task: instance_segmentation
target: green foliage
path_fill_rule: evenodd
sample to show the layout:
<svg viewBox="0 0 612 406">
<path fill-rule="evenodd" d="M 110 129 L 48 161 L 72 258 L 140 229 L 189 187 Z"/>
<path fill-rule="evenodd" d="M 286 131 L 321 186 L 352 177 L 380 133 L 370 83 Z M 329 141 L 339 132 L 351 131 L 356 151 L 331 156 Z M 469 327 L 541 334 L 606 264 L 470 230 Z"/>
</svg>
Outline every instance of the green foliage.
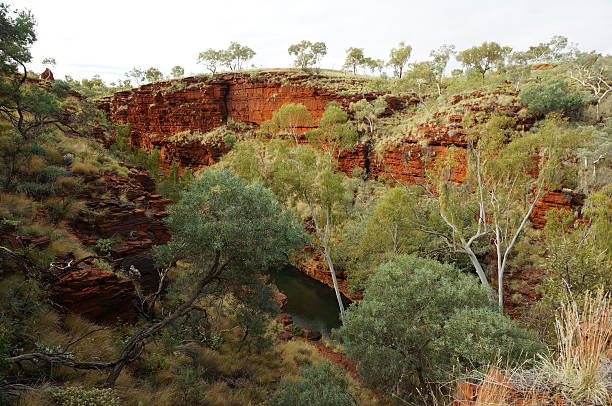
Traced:
<svg viewBox="0 0 612 406">
<path fill-rule="evenodd" d="M 149 67 L 144 73 L 144 75 L 147 81 L 151 83 L 159 81 L 163 79 L 163 75 L 160 70 L 154 67 Z"/>
<path fill-rule="evenodd" d="M 288 49 L 288 53 L 295 56 L 294 66 L 301 69 L 306 70 L 311 67 L 318 65 L 320 61 L 327 53 L 327 48 L 324 42 L 314 42 L 314 43 L 304 40 L 299 43 L 291 45 Z"/>
<path fill-rule="evenodd" d="M 289 103 L 284 105 L 274 112 L 271 119 L 262 123 L 260 127 L 260 133 L 272 135 L 283 134 L 287 134 L 293 137 L 297 145 L 298 129 L 310 126 L 313 120 L 305 105 L 298 103 Z"/>
<path fill-rule="evenodd" d="M 568 38 L 561 36 L 553 36 L 549 42 L 541 43 L 535 46 L 530 46 L 527 51 L 521 52 L 516 52 L 512 54 L 511 59 L 514 63 L 523 64 L 532 64 L 558 62 L 568 55 L 564 52 L 568 45 Z"/>
<path fill-rule="evenodd" d="M 521 90 L 520 96 L 520 100 L 522 104 L 528 107 L 529 111 L 537 117 L 541 117 L 554 112 L 574 117 L 578 114 L 585 103 L 585 99 L 581 93 L 569 91 L 564 79 L 560 78 L 553 78 L 541 83 L 536 83 L 528 86 Z"/>
<path fill-rule="evenodd" d="M 98 251 L 103 254 L 108 254 L 111 250 L 113 245 L 117 242 L 116 238 L 112 237 L 114 238 L 108 238 L 98 239 L 95 244 L 97 251 Z"/>
<path fill-rule="evenodd" d="M 411 45 L 407 45 L 403 42 L 400 42 L 397 49 L 396 47 L 390 51 L 390 57 L 388 63 L 388 65 L 392 67 L 394 71 L 395 77 L 402 78 L 403 70 L 409 59 L 411 55 L 412 49 Z"/>
<path fill-rule="evenodd" d="M 96 388 L 88 389 L 77 387 L 67 387 L 65 388 L 60 388 L 53 391 L 53 400 L 60 406 L 120 406 L 120 401 L 113 389 L 98 389 Z"/>
<path fill-rule="evenodd" d="M 185 169 L 181 174 L 180 167 L 174 162 L 173 162 L 167 174 L 163 180 L 158 181 L 157 185 L 157 189 L 159 193 L 171 199 L 176 200 L 180 197 L 180 192 L 186 189 L 190 183 L 195 179 L 189 168 Z"/>
<path fill-rule="evenodd" d="M 539 259 L 538 264 L 547 272 L 541 288 L 544 297 L 536 306 L 533 313 L 542 315 L 547 322 L 538 321 L 537 327 L 542 334 L 551 337 L 554 330 L 553 317 L 560 304 L 568 299 L 579 300 L 587 291 L 594 292 L 598 289 L 612 286 L 612 232 L 610 226 L 610 213 L 612 213 L 612 187 L 608 186 L 603 190 L 590 196 L 586 202 L 585 215 L 589 220 L 575 221 L 572 213 L 564 210 L 552 210 L 547 215 L 547 222 L 543 232 L 544 245 L 547 255 Z"/>
<path fill-rule="evenodd" d="M 357 74 L 357 67 L 364 67 L 369 69 L 373 72 L 378 69 L 378 70 L 382 69 L 383 65 L 383 61 L 373 59 L 365 56 L 364 53 L 363 48 L 354 48 L 352 47 L 347 50 L 347 56 L 344 63 L 343 68 L 345 69 L 352 70 L 353 74 Z"/>
<path fill-rule="evenodd" d="M 352 406 L 356 404 L 348 391 L 347 379 L 341 371 L 328 362 L 326 362 L 317 367 L 308 366 L 302 367 L 299 373 L 300 381 L 286 380 L 281 381 L 280 385 L 276 392 L 272 395 L 267 404 L 271 406 Z"/>
<path fill-rule="evenodd" d="M 38 333 L 38 322 L 48 310 L 45 300 L 45 293 L 38 282 L 32 279 L 27 279 L 20 275 L 0 273 L 0 343 L 3 347 L 2 354 L 11 356 L 16 355 L 27 345 L 31 345 Z M 1 261 L 0 266 L 5 266 Z"/>
<path fill-rule="evenodd" d="M 415 93 L 422 102 L 426 95 L 433 93 L 434 90 L 437 83 L 436 67 L 431 61 L 424 61 L 412 64 L 411 64 L 410 69 L 405 73 L 403 78 L 395 85 L 404 90 Z"/>
<path fill-rule="evenodd" d="M 379 116 L 387 109 L 387 103 L 384 96 L 380 96 L 371 102 L 370 102 L 365 98 L 350 104 L 349 108 L 354 114 L 355 121 L 357 122 L 357 126 L 359 130 L 372 134 L 376 131 L 379 120 Z"/>
<path fill-rule="evenodd" d="M 184 76 L 185 72 L 184 68 L 178 65 L 177 65 L 172 68 L 170 73 L 172 77 L 172 78 L 177 79 L 181 78 Z"/>
<path fill-rule="evenodd" d="M 9 4 L 0 3 L 0 25 L 2 28 L 2 40 L 0 46 L 0 71 L 5 72 L 14 72 L 20 67 L 26 68 L 23 64 L 30 62 L 31 58 L 31 54 L 29 48 L 36 40 L 36 34 L 34 28 L 36 22 L 32 14 L 26 10 L 12 10 Z"/>
<path fill-rule="evenodd" d="M 128 72 L 125 73 L 125 76 L 129 78 L 130 80 L 134 80 L 137 86 L 138 86 L 143 82 L 145 81 L 145 71 L 137 68 L 134 68 Z"/>
<path fill-rule="evenodd" d="M 209 49 L 199 54 L 198 59 L 198 63 L 204 64 L 214 75 L 221 66 L 225 66 L 232 71 L 240 70 L 243 64 L 252 59 L 256 53 L 251 48 L 242 45 L 236 42 L 231 42 L 227 50 L 217 50 Z"/>
<path fill-rule="evenodd" d="M 337 102 L 331 102 L 326 107 L 319 124 L 319 128 L 305 133 L 310 143 L 321 146 L 329 145 L 338 149 L 353 146 L 358 142 L 358 134 L 348 121 L 348 115 Z"/>
<path fill-rule="evenodd" d="M 503 66 L 505 60 L 512 50 L 512 48 L 505 46 L 501 46 L 494 42 L 483 42 L 480 46 L 476 46 L 460 52 L 457 56 L 457 60 L 467 67 L 475 70 L 481 74 L 484 81 L 485 73 L 494 67 L 499 67 Z"/>
<path fill-rule="evenodd" d="M 171 263 L 173 259 L 179 258 L 193 265 L 195 273 L 204 272 L 215 258 L 219 254 L 223 268 L 241 280 L 253 278 L 252 273 L 265 270 L 274 263 L 281 261 L 297 246 L 304 241 L 303 227 L 296 219 L 293 213 L 282 210 L 272 192 L 259 184 L 248 184 L 229 170 L 218 170 L 206 169 L 200 175 L 181 196 L 181 200 L 168 209 L 170 215 L 165 219 L 173 239 L 168 244 L 158 247 L 157 251 L 160 262 Z"/>
<path fill-rule="evenodd" d="M 227 63 L 229 56 L 225 50 L 219 50 L 209 49 L 199 53 L 198 58 L 198 63 L 202 64 L 213 74 L 215 74 L 219 68 Z"/>
<path fill-rule="evenodd" d="M 501 315 L 488 303 L 486 290 L 473 276 L 464 274 L 452 266 L 413 256 L 400 256 L 395 260 L 379 267 L 366 290 L 362 301 L 350 307 L 337 334 L 342 339 L 349 357 L 358 363 L 358 372 L 366 384 L 380 391 L 408 399 L 436 381 L 447 381 L 468 368 L 483 368 L 501 358 L 511 363 L 533 356 L 541 348 L 526 331 L 519 329 L 513 322 Z"/>
<path fill-rule="evenodd" d="M 432 58 L 431 63 L 433 64 L 433 68 L 434 72 L 438 78 L 438 80 L 441 80 L 451 55 L 455 53 L 455 46 L 446 44 L 441 46 L 436 50 L 432 50 L 430 53 L 430 57 Z"/>
<path fill-rule="evenodd" d="M 339 245 L 339 255 L 344 262 L 349 273 L 350 287 L 355 290 L 363 290 L 369 283 L 369 278 L 373 275 L 380 264 L 390 260 L 399 255 L 410 254 L 417 254 L 421 256 L 448 260 L 452 259 L 457 263 L 460 258 L 451 258 L 452 253 L 448 253 L 446 245 L 434 235 L 420 232 L 417 225 L 420 221 L 427 223 L 428 229 L 443 231 L 444 227 L 441 221 L 437 220 L 435 213 L 416 187 L 395 187 L 387 190 L 380 196 L 376 198 L 372 206 L 365 208 L 365 215 L 356 222 L 344 230 L 342 241 Z M 466 263 L 461 265 L 466 268 Z"/>
</svg>

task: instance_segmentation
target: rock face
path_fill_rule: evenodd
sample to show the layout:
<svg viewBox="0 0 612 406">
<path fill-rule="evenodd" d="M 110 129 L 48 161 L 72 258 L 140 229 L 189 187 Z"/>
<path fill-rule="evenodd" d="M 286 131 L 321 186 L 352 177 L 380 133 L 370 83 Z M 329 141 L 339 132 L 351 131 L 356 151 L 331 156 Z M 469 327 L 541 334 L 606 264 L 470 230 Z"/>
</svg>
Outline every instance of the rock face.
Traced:
<svg viewBox="0 0 612 406">
<path fill-rule="evenodd" d="M 117 93 L 99 104 L 113 121 L 131 125 L 131 145 L 151 151 L 156 147 L 166 168 L 173 161 L 183 167 L 198 168 L 214 164 L 229 150 L 223 143 L 175 142 L 170 139 L 172 135 L 185 131 L 208 132 L 224 124 L 230 119 L 255 126 L 272 117 L 272 113 L 286 103 L 303 103 L 315 120 L 319 120 L 328 102 L 336 101 L 346 108 L 350 103 L 363 98 L 374 99 L 379 94 L 354 94 L 316 87 L 309 83 L 310 76 L 290 75 L 282 72 L 257 74 L 223 74 L 212 79 L 192 77 L 170 82 L 160 82 Z M 426 170 L 453 154 L 455 163 L 447 175 L 450 180 L 460 183 L 466 175 L 467 134 L 464 128 L 465 118 L 477 116 L 481 120 L 494 114 L 515 118 L 517 130 L 528 130 L 533 123 L 529 117 L 519 114 L 522 107 L 516 100 L 519 93 L 501 87 L 496 90 L 456 96 L 450 101 L 450 109 L 436 113 L 429 120 L 414 126 L 391 142 L 374 145 L 373 138 L 353 148 L 335 152 L 340 170 L 349 175 L 356 166 L 373 178 L 390 178 L 409 183 L 423 182 Z M 539 229 L 545 225 L 545 212 L 551 208 L 564 208 L 578 213 L 583 199 L 580 195 L 562 192 L 549 192 L 538 203 L 531 217 L 534 226 Z M 301 265 L 300 269 L 310 276 L 331 286 L 331 279 L 323 260 L 316 257 Z M 381 116 L 387 116 L 419 101 L 413 98 L 401 98 L 388 96 L 388 109 Z M 116 220 L 110 218 L 107 225 L 98 225 L 105 236 L 111 230 L 120 230 L 121 214 L 133 209 L 114 207 Z M 347 296 L 346 281 L 341 271 L 337 274 L 342 291 Z M 134 212 L 137 230 L 143 231 L 139 224 L 145 213 Z M 145 246 L 149 247 L 154 238 L 149 236 L 137 241 L 147 241 Z M 138 251 L 140 247 L 126 245 L 127 251 Z M 504 104 L 497 102 L 504 99 L 515 101 Z"/>
<path fill-rule="evenodd" d="M 141 273 L 137 280 L 145 293 L 157 287 L 157 274 L 150 253 L 151 247 L 167 242 L 170 237 L 162 220 L 167 214 L 164 209 L 171 201 L 155 194 L 155 184 L 145 171 L 133 170 L 129 178 L 110 173 L 86 179 L 88 186 L 79 197 L 86 200 L 87 209 L 81 211 L 71 224 L 72 230 L 84 245 L 97 250 L 96 242 L 102 239 L 109 239 L 113 242 L 108 253 L 115 264 L 115 269 L 127 270 L 132 266 L 136 267 Z M 54 302 L 67 309 L 98 323 L 107 324 L 119 321 L 128 322 L 135 320 L 133 301 L 135 297 L 135 288 L 132 280 L 96 268 L 90 263 L 83 268 L 60 274 L 50 287 L 51 298 Z"/>
<path fill-rule="evenodd" d="M 347 107 L 352 102 L 365 98 L 374 99 L 379 94 L 371 94 L 342 96 L 336 91 L 313 87 L 308 84 L 311 76 L 269 72 L 253 75 L 232 73 L 220 75 L 213 79 L 190 77 L 178 81 L 153 83 L 129 91 L 119 92 L 99 103 L 99 107 L 107 111 L 110 119 L 118 123 L 131 124 L 131 145 L 148 150 L 159 148 L 161 160 L 167 165 L 174 160 L 184 167 L 198 168 L 216 163 L 228 149 L 223 145 L 192 143 L 177 143 L 167 140 L 170 136 L 185 131 L 198 131 L 206 133 L 226 123 L 227 118 L 256 126 L 271 118 L 274 111 L 287 103 L 300 103 L 305 105 L 316 122 L 311 125 L 314 129 L 329 102 L 336 101 Z M 347 168 L 358 166 L 364 167 L 369 151 L 359 147 L 356 152 L 346 156 L 353 163 L 342 164 Z M 388 97 L 388 114 L 417 102 L 412 98 Z"/>
<path fill-rule="evenodd" d="M 133 281 L 93 268 L 87 268 L 67 273 L 60 277 L 58 281 L 53 284 L 51 290 L 51 298 L 53 302 L 75 313 L 101 324 L 110 324 L 118 321 L 129 322 L 134 321 L 134 314 L 132 302 L 135 291 Z"/>
<path fill-rule="evenodd" d="M 43 80 L 54 81 L 54 77 L 52 71 L 48 68 L 46 68 L 40 75 L 40 79 Z"/>
<path fill-rule="evenodd" d="M 550 210 L 556 209 L 572 211 L 575 217 L 579 216 L 582 207 L 584 203 L 585 196 L 583 194 L 575 193 L 568 191 L 558 191 L 554 192 L 547 192 L 539 201 L 536 205 L 530 217 L 530 219 L 534 227 L 540 229 L 544 227 L 546 223 L 546 213 Z"/>
</svg>

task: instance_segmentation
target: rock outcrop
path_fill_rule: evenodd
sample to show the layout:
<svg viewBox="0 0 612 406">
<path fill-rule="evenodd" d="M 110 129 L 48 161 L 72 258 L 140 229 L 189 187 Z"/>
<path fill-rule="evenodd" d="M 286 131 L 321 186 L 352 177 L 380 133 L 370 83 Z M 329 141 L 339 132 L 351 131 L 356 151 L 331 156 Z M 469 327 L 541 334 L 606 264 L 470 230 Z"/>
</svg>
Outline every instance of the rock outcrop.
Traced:
<svg viewBox="0 0 612 406">
<path fill-rule="evenodd" d="M 119 92 L 97 104 L 107 112 L 111 120 L 131 126 L 131 145 L 148 150 L 159 149 L 162 161 L 167 165 L 174 161 L 185 167 L 198 168 L 213 164 L 229 150 L 222 144 L 193 142 L 179 143 L 168 140 L 172 135 L 186 131 L 208 132 L 226 123 L 228 119 L 256 126 L 271 118 L 274 111 L 287 103 L 300 103 L 305 105 L 314 119 L 312 126 L 300 129 L 304 131 L 315 127 L 329 102 L 336 101 L 346 107 L 352 102 L 365 98 L 372 100 L 380 94 L 347 94 L 334 90 L 312 86 L 309 82 L 312 76 L 291 74 L 280 72 L 265 72 L 258 74 L 248 74 L 228 73 L 211 78 L 201 77 L 192 77 L 170 82 L 158 82 L 127 91 Z M 369 153 L 367 149 L 360 147 L 355 152 L 346 155 L 348 160 L 340 165 L 349 170 L 354 166 L 364 167 Z M 402 110 L 408 105 L 416 103 L 416 99 L 409 97 L 387 97 L 388 108 L 384 115 L 390 115 L 393 111 Z"/>
<path fill-rule="evenodd" d="M 584 201 L 585 197 L 583 194 L 575 193 L 571 191 L 554 191 L 552 192 L 547 192 L 538 202 L 535 206 L 530 217 L 531 222 L 534 227 L 540 229 L 544 227 L 546 223 L 546 215 L 549 210 L 567 210 L 573 212 L 574 217 L 579 217 Z"/>
<path fill-rule="evenodd" d="M 145 293 L 157 288 L 158 277 L 150 251 L 153 246 L 167 242 L 170 237 L 162 220 L 167 214 L 164 209 L 171 201 L 155 193 L 155 184 L 146 172 L 133 168 L 129 177 L 122 177 L 113 172 L 85 179 L 88 185 L 79 197 L 86 201 L 86 209 L 81 211 L 70 225 L 74 233 L 84 245 L 95 251 L 101 249 L 95 244 L 103 238 L 111 242 L 107 252 L 98 252 L 102 254 L 108 254 L 116 270 L 129 271 L 132 266 L 138 269 L 140 275 L 133 276 Z M 50 295 L 53 302 L 64 308 L 98 323 L 107 324 L 119 321 L 130 322 L 135 319 L 135 310 L 133 304 L 136 294 L 134 282 L 129 278 L 95 268 L 95 263 L 88 261 L 79 269 L 60 273 L 50 285 Z"/>
<path fill-rule="evenodd" d="M 51 300 L 62 307 L 95 322 L 103 324 L 111 324 L 118 321 L 125 322 L 130 322 L 134 320 L 135 314 L 132 303 L 135 293 L 133 281 L 121 277 L 115 274 L 88 267 L 84 269 L 68 272 L 51 285 Z"/>
<path fill-rule="evenodd" d="M 40 78 L 41 80 L 50 81 L 54 81 L 54 77 L 52 71 L 48 68 L 47 68 L 40 74 Z"/>
</svg>

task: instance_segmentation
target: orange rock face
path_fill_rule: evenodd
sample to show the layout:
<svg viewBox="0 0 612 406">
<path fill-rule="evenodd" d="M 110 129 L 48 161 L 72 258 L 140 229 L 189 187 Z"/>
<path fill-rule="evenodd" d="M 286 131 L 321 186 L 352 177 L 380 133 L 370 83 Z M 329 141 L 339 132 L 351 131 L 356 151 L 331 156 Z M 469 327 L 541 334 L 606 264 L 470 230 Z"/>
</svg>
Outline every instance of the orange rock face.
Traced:
<svg viewBox="0 0 612 406">
<path fill-rule="evenodd" d="M 256 75 L 230 73 L 218 76 L 215 80 L 192 77 L 172 82 L 159 82 L 128 91 L 120 92 L 99 103 L 99 107 L 106 110 L 111 120 L 131 126 L 131 142 L 134 147 L 150 150 L 158 147 L 162 161 L 167 165 L 174 160 L 183 167 L 199 168 L 213 164 L 229 150 L 222 145 L 191 143 L 177 143 L 167 140 L 170 136 L 185 131 L 198 131 L 206 133 L 224 124 L 228 118 L 256 126 L 271 118 L 274 111 L 288 103 L 301 103 L 307 107 L 314 121 L 311 127 L 301 128 L 302 132 L 315 127 L 329 102 L 336 101 L 347 107 L 350 103 L 364 98 L 374 99 L 378 94 L 341 96 L 335 91 L 308 86 L 306 82 L 310 76 L 292 76 L 281 73 L 267 73 Z M 341 167 L 365 166 L 368 155 L 364 148 L 360 147 L 359 152 L 347 155 L 348 159 Z M 388 114 L 403 109 L 406 105 L 416 103 L 412 98 L 388 97 Z"/>
<path fill-rule="evenodd" d="M 53 302 L 77 314 L 99 323 L 108 324 L 120 321 L 128 322 L 133 321 L 135 316 L 132 301 L 135 294 L 134 284 L 131 280 L 125 279 L 111 273 L 104 272 L 94 268 L 88 268 L 71 272 L 63 276 L 51 286 L 51 298 Z"/>
<path fill-rule="evenodd" d="M 540 229 L 544 227 L 546 223 L 546 214 L 549 210 L 558 209 L 572 211 L 575 217 L 579 217 L 581 209 L 584 203 L 584 195 L 577 193 L 560 191 L 562 192 L 547 192 L 536 205 L 530 217 L 530 219 L 534 227 Z"/>
</svg>

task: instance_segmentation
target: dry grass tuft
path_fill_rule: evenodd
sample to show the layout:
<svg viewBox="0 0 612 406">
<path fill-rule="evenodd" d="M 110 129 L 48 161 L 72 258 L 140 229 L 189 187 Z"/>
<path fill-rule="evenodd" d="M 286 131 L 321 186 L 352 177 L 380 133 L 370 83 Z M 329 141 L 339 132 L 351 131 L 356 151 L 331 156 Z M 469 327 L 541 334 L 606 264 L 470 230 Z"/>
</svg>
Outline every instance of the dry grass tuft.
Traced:
<svg viewBox="0 0 612 406">
<path fill-rule="evenodd" d="M 586 292 L 582 309 L 573 300 L 563 304 L 559 312 L 556 323 L 556 330 L 558 338 L 559 350 L 557 357 L 549 359 L 545 359 L 542 363 L 542 370 L 545 374 L 545 378 L 557 386 L 565 396 L 575 402 L 585 401 L 597 405 L 603 405 L 610 404 L 612 387 L 612 363 L 609 358 L 612 348 L 611 344 L 612 334 L 612 317 L 610 299 L 610 294 L 601 289 L 594 294 Z"/>
</svg>

